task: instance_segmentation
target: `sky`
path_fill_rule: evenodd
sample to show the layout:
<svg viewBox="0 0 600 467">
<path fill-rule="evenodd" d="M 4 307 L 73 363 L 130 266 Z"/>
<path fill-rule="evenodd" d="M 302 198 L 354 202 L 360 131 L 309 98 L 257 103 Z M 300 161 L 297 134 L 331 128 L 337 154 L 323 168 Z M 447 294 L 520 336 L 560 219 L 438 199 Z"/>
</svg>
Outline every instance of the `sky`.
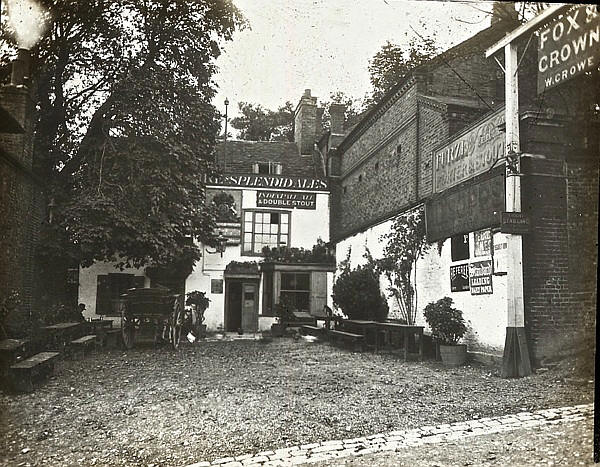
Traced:
<svg viewBox="0 0 600 467">
<path fill-rule="evenodd" d="M 371 89 L 368 72 L 368 61 L 388 40 L 399 45 L 406 44 L 415 34 L 411 27 L 424 37 L 433 36 L 442 51 L 466 39 L 490 24 L 489 17 L 480 10 L 491 11 L 491 2 L 470 1 L 382 0 L 232 0 L 250 23 L 250 28 L 236 32 L 232 41 L 225 43 L 223 52 L 216 62 L 220 72 L 214 77 L 219 89 L 213 104 L 223 113 L 225 97 L 229 100 L 228 116 L 236 116 L 238 101 L 255 103 L 274 110 L 288 100 L 296 105 L 305 89 L 311 89 L 312 95 L 327 100 L 332 92 L 342 91 L 347 95 L 360 99 Z"/>
</svg>

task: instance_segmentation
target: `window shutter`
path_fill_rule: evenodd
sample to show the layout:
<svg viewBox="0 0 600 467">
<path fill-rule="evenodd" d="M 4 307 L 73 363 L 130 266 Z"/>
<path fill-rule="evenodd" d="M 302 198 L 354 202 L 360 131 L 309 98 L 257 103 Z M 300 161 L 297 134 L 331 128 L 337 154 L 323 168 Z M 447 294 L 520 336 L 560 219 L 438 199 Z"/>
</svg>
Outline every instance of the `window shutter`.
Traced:
<svg viewBox="0 0 600 467">
<path fill-rule="evenodd" d="M 311 283 L 310 300 L 310 314 L 320 316 L 324 307 L 327 302 L 327 273 L 322 271 L 313 271 L 311 274 L 311 278 L 310 285 Z"/>
</svg>

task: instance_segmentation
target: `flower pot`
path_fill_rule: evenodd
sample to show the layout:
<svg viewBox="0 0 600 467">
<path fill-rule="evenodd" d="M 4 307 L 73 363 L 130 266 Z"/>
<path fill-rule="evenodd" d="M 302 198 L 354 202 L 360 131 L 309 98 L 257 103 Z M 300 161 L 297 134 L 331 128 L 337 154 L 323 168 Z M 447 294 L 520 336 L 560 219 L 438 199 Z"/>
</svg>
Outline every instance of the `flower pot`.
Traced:
<svg viewBox="0 0 600 467">
<path fill-rule="evenodd" d="M 458 367 L 466 362 L 467 351 L 467 347 L 465 344 L 451 345 L 444 345 L 440 344 L 439 347 L 442 361 L 445 366 L 454 367 Z"/>
</svg>

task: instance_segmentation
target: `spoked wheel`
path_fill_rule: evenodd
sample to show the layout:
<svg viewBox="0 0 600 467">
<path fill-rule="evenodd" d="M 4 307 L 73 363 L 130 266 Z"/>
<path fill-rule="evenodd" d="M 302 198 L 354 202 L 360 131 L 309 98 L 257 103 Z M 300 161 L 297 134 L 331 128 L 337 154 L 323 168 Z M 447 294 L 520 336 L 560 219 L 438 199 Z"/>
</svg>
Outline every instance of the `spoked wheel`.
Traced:
<svg viewBox="0 0 600 467">
<path fill-rule="evenodd" d="M 125 303 L 122 303 L 120 307 L 121 309 L 121 332 L 124 345 L 126 349 L 131 349 L 134 347 L 135 331 L 135 319 L 127 313 L 127 307 Z"/>
<path fill-rule="evenodd" d="M 177 349 L 179 345 L 181 337 L 182 330 L 184 318 L 184 314 L 179 297 L 178 295 L 174 300 L 173 306 L 173 310 L 170 319 L 170 330 L 170 339 L 173 349 Z"/>
</svg>

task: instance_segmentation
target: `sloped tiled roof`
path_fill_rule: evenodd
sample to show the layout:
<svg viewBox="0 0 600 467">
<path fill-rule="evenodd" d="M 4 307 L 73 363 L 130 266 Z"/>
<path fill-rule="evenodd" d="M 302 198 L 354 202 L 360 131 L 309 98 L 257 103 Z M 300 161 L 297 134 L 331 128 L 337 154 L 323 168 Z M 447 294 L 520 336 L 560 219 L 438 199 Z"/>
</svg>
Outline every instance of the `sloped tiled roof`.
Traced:
<svg viewBox="0 0 600 467">
<path fill-rule="evenodd" d="M 277 162 L 282 164 L 282 175 L 312 178 L 321 178 L 322 171 L 315 162 L 312 155 L 301 156 L 297 144 L 292 142 L 251 141 L 229 140 L 225 143 L 221 142 L 217 145 L 217 161 L 224 174 L 247 174 L 252 173 L 253 164 L 261 162 Z"/>
</svg>

